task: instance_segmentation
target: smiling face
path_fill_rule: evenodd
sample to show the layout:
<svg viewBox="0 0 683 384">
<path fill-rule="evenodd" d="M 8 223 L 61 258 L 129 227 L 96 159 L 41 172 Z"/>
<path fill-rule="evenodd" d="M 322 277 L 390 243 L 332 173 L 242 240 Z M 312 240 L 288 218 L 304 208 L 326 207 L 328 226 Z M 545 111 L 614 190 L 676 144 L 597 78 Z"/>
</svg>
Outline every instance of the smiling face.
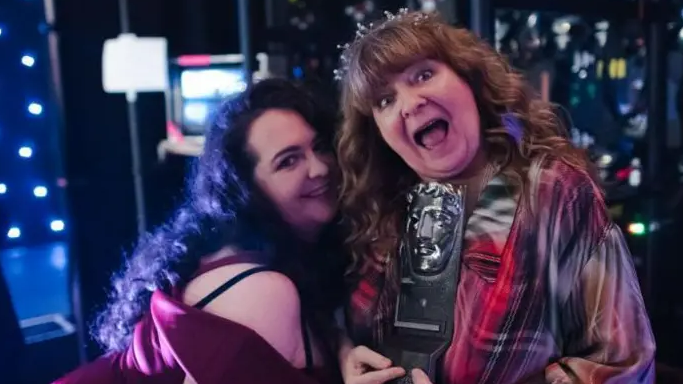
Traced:
<svg viewBox="0 0 683 384">
<path fill-rule="evenodd" d="M 385 142 L 424 180 L 444 180 L 455 177 L 464 172 L 473 161 L 479 150 L 481 138 L 479 113 L 471 90 L 467 83 L 445 64 L 432 60 L 419 60 L 399 73 L 388 77 L 386 86 L 376 93 L 372 112 L 374 119 Z"/>
<path fill-rule="evenodd" d="M 336 172 L 336 162 L 330 147 L 319 141 L 315 132 L 299 114 L 286 110 L 271 109 L 265 112 L 253 122 L 250 128 L 247 143 L 250 151 L 257 160 L 254 172 L 257 185 L 272 202 L 286 222 L 293 226 L 296 232 L 307 238 L 314 238 L 322 227 L 331 221 L 335 215 L 336 187 L 336 180 L 333 176 Z"/>
</svg>

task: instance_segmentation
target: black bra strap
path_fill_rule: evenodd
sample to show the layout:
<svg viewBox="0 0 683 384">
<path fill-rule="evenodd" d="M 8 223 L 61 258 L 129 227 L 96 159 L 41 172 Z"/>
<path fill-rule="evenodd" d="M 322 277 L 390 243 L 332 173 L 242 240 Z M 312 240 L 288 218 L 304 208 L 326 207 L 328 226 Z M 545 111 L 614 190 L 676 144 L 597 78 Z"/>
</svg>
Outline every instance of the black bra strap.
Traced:
<svg viewBox="0 0 683 384">
<path fill-rule="evenodd" d="M 238 274 L 220 286 L 194 305 L 195 308 L 202 309 L 211 302 L 234 285 L 245 278 L 251 275 L 259 272 L 268 271 L 272 271 L 274 270 L 268 267 L 262 266 L 260 267 L 256 267 L 242 272 Z"/>
<path fill-rule="evenodd" d="M 313 367 L 313 356 L 310 338 L 307 324 L 303 311 L 302 311 L 301 315 L 301 319 L 302 335 L 304 344 L 305 358 L 306 370 L 310 372 Z"/>
</svg>

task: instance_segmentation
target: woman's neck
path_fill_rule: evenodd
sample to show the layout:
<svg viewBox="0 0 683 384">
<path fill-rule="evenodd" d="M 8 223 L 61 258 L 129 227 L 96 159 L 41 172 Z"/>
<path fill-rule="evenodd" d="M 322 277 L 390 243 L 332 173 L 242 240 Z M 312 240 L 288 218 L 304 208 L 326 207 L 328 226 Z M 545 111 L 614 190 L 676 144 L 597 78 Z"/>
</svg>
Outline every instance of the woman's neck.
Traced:
<svg viewBox="0 0 683 384">
<path fill-rule="evenodd" d="M 491 177 L 492 170 L 492 166 L 488 160 L 486 153 L 481 149 L 475 156 L 469 167 L 462 173 L 455 178 L 449 180 L 449 183 L 456 185 L 462 185 L 466 186 L 465 207 L 466 218 L 469 218 L 475 207 L 481 193 Z"/>
<path fill-rule="evenodd" d="M 448 183 L 458 185 L 464 185 L 468 187 L 468 189 L 476 188 L 480 183 L 482 178 L 485 177 L 486 172 L 489 163 L 486 154 L 483 150 L 479 150 L 467 168 L 458 175 L 448 180 Z"/>
<path fill-rule="evenodd" d="M 218 260 L 236 255 L 242 252 L 240 249 L 234 246 L 225 246 L 213 254 L 207 256 L 202 258 L 201 262 L 202 264 L 213 262 Z"/>
<path fill-rule="evenodd" d="M 299 243 L 306 244 L 314 244 L 318 242 L 322 230 L 318 225 L 314 228 L 299 228 L 295 229 L 295 235 L 297 235 L 297 239 Z"/>
</svg>

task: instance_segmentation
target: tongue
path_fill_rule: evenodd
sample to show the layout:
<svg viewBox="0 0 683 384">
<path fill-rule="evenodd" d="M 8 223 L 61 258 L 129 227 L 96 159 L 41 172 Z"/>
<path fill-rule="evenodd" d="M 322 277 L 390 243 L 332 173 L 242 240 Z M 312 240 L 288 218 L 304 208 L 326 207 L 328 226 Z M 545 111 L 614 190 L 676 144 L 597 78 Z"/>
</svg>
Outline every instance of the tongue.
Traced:
<svg viewBox="0 0 683 384">
<path fill-rule="evenodd" d="M 442 127 L 435 127 L 430 129 L 426 132 L 422 134 L 421 140 L 424 147 L 431 149 L 435 147 L 439 144 L 444 141 L 447 131 Z"/>
</svg>

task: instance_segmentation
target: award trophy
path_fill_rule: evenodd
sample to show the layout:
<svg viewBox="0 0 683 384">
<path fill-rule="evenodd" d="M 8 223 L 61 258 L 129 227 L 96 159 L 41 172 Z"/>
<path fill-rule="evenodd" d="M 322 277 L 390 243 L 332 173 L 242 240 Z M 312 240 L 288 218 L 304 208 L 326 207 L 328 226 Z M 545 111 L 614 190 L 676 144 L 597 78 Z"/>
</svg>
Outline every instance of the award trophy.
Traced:
<svg viewBox="0 0 683 384">
<path fill-rule="evenodd" d="M 413 188 L 408 196 L 409 207 L 405 234 L 400 246 L 401 280 L 393 325 L 378 350 L 396 365 L 406 369 L 407 375 L 392 382 L 398 384 L 412 384 L 410 371 L 415 368 L 422 369 L 434 384 L 440 379 L 439 361 L 450 345 L 453 336 L 455 300 L 460 271 L 462 246 L 465 221 L 465 187 L 432 182 L 420 184 Z"/>
</svg>

